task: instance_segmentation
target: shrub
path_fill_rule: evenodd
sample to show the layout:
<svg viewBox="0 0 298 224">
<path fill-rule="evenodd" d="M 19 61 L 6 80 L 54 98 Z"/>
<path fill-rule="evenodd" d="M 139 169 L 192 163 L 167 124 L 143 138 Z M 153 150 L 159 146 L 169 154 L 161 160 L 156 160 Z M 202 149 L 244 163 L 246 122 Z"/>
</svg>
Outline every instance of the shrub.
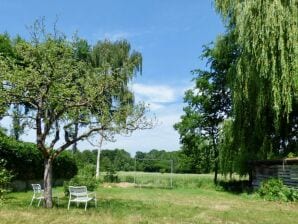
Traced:
<svg viewBox="0 0 298 224">
<path fill-rule="evenodd" d="M 9 185 L 11 180 L 13 176 L 11 172 L 8 171 L 5 167 L 5 163 L 6 163 L 4 159 L 1 159 L 0 162 L 0 204 L 1 204 L 3 200 L 5 195 L 9 190 Z"/>
<path fill-rule="evenodd" d="M 105 176 L 104 177 L 104 181 L 107 182 L 114 183 L 118 183 L 119 181 L 118 175 L 117 174 L 115 170 L 116 169 L 110 168 L 109 168 Z"/>
<path fill-rule="evenodd" d="M 274 201 L 294 201 L 298 200 L 298 192 L 292 189 L 291 189 L 284 185 L 282 180 L 278 179 L 273 179 L 273 178 L 262 182 L 260 189 L 259 187 L 258 193 L 260 196 L 261 197 L 267 200 Z"/>
<path fill-rule="evenodd" d="M 63 188 L 64 186 L 64 192 L 67 197 L 69 194 L 69 186 L 86 186 L 88 190 L 88 191 L 92 191 L 96 190 L 97 187 L 100 182 L 99 180 L 96 180 L 95 175 L 95 166 L 90 164 L 88 164 L 83 168 L 78 171 L 78 175 L 77 175 L 68 181 L 64 181 Z"/>
<path fill-rule="evenodd" d="M 0 157 L 6 160 L 5 168 L 11 171 L 15 174 L 14 179 L 27 181 L 30 180 L 36 180 L 43 179 L 44 161 L 42 155 L 38 150 L 35 144 L 18 141 L 1 133 L 0 134 Z M 69 151 L 63 151 L 61 155 L 54 160 L 53 167 L 53 175 L 54 179 L 69 179 L 77 174 L 77 168 L 76 164 L 72 155 Z"/>
</svg>

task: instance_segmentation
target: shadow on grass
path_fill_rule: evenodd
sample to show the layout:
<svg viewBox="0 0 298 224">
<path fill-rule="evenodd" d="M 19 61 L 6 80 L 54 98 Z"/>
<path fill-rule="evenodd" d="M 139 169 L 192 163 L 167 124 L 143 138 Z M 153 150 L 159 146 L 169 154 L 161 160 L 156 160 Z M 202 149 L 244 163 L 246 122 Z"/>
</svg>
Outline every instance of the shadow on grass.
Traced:
<svg viewBox="0 0 298 224">
<path fill-rule="evenodd" d="M 253 193 L 253 189 L 249 181 L 247 180 L 232 180 L 228 181 L 220 181 L 218 184 L 218 185 L 221 189 L 222 190 L 230 193 L 237 194 L 246 193 L 250 194 Z"/>
</svg>

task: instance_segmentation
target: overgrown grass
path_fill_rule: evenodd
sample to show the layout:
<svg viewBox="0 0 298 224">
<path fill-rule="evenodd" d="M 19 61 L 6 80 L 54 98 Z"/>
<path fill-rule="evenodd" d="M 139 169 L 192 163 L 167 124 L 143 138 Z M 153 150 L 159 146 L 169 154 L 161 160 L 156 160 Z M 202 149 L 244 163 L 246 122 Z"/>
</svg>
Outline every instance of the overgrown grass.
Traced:
<svg viewBox="0 0 298 224">
<path fill-rule="evenodd" d="M 126 182 L 135 183 L 139 186 L 143 187 L 172 188 L 196 188 L 200 187 L 209 188 L 214 186 L 213 184 L 212 175 L 208 174 L 203 174 L 199 175 L 195 174 L 180 174 L 160 173 L 130 172 L 117 172 L 120 182 Z"/>
<path fill-rule="evenodd" d="M 202 185 L 196 187 L 190 184 L 191 188 L 187 188 L 185 184 L 181 187 L 171 189 L 149 188 L 121 188 L 114 185 L 107 187 L 100 185 L 97 191 L 98 205 L 96 209 L 92 203 L 85 213 L 83 206 L 77 208 L 74 204 L 68 212 L 67 207 L 67 198 L 62 196 L 64 196 L 62 188 L 55 189 L 61 198 L 59 207 L 55 207 L 49 210 L 42 208 L 28 207 L 33 192 L 17 193 L 10 193 L 8 198 L 0 210 L 0 223 L 20 223 L 24 224 L 35 223 L 69 223 L 73 224 L 82 223 L 188 223 L 276 223 L 297 223 L 298 211 L 298 203 L 271 202 L 262 200 L 254 194 L 232 194 L 215 188 L 210 185 L 212 181 L 212 176 L 204 175 L 197 175 L 194 179 L 201 179 Z M 183 177 L 176 176 L 181 182 Z"/>
</svg>

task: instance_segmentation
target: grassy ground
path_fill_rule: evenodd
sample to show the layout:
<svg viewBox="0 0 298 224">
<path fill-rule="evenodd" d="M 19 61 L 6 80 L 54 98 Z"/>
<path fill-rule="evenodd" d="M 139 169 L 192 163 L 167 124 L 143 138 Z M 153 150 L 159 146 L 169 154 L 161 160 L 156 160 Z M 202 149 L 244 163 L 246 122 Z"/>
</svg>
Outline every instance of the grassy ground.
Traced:
<svg viewBox="0 0 298 224">
<path fill-rule="evenodd" d="M 20 223 L 24 224 L 35 223 L 69 223 L 73 224 L 80 223 L 255 223 L 283 223 L 288 224 L 298 223 L 298 203 L 267 202 L 260 199 L 254 195 L 242 194 L 234 194 L 218 190 L 212 187 L 163 189 L 153 188 L 132 188 L 134 187 L 123 188 L 105 185 L 106 187 L 99 187 L 97 191 L 98 205 L 96 209 L 92 203 L 85 213 L 83 206 L 77 208 L 73 205 L 69 211 L 67 209 L 67 198 L 60 199 L 60 206 L 49 210 L 42 208 L 28 207 L 32 194 L 31 192 L 21 193 L 10 193 L 5 203 L 0 210 L 0 223 Z M 63 197 L 62 188 L 57 188 L 57 192 Z"/>
</svg>

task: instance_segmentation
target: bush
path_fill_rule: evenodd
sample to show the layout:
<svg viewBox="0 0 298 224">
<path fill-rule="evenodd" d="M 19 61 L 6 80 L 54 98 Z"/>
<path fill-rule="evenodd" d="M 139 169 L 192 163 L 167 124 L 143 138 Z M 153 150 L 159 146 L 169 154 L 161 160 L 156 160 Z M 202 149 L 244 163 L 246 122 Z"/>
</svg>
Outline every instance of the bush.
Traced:
<svg viewBox="0 0 298 224">
<path fill-rule="evenodd" d="M 63 188 L 64 186 L 64 192 L 67 197 L 69 194 L 69 186 L 86 186 L 88 190 L 88 191 L 92 191 L 96 190 L 97 187 L 100 182 L 99 180 L 96 180 L 95 175 L 95 166 L 90 164 L 88 165 L 87 165 L 83 168 L 79 170 L 78 175 L 77 175 L 70 180 L 68 181 L 64 181 Z"/>
<path fill-rule="evenodd" d="M 5 195 L 9 190 L 9 185 L 11 180 L 13 176 L 5 167 L 5 160 L 1 159 L 0 162 L 0 204 L 1 204 L 3 200 Z"/>
<path fill-rule="evenodd" d="M 1 133 L 0 134 L 0 157 L 6 160 L 5 168 L 15 174 L 14 179 L 27 181 L 30 180 L 38 180 L 43 179 L 44 161 L 42 154 L 38 150 L 35 144 L 18 141 Z M 54 160 L 53 167 L 53 179 L 69 179 L 76 175 L 78 170 L 76 164 L 72 155 L 69 151 L 63 151 L 59 157 Z"/>
<path fill-rule="evenodd" d="M 262 182 L 261 186 L 258 191 L 259 196 L 267 200 L 274 201 L 294 201 L 298 200 L 298 192 L 292 189 L 291 189 L 284 185 L 282 180 L 278 179 L 273 179 L 273 178 Z"/>
<path fill-rule="evenodd" d="M 86 177 L 77 175 L 69 181 L 64 181 L 63 188 L 64 186 L 64 192 L 67 197 L 69 194 L 69 186 L 86 186 L 88 190 L 88 191 L 92 191 L 96 190 L 97 187 L 99 183 L 100 182 L 96 180 L 95 177 Z"/>
<path fill-rule="evenodd" d="M 104 180 L 105 182 L 114 183 L 118 183 L 119 181 L 118 175 L 117 174 L 113 168 L 109 168 L 105 176 L 104 175 Z"/>
</svg>

